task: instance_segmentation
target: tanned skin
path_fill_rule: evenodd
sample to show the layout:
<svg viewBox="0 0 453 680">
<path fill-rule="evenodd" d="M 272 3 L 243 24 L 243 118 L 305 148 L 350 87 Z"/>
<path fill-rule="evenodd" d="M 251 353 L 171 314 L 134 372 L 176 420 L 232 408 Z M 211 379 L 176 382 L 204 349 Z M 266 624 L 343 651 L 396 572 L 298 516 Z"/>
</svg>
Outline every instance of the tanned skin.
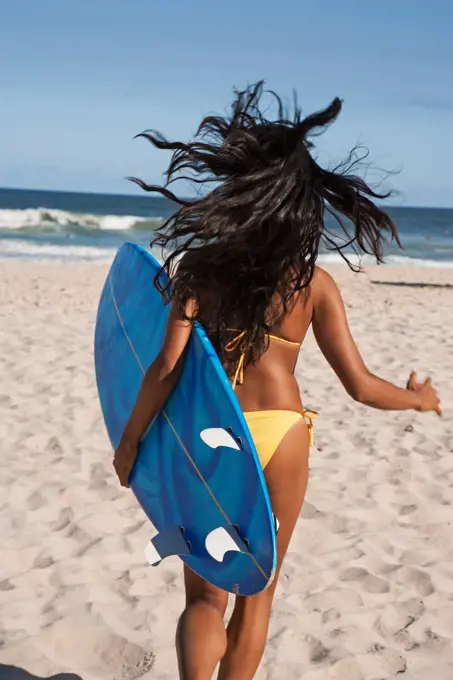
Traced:
<svg viewBox="0 0 453 680">
<path fill-rule="evenodd" d="M 309 439 L 306 422 L 301 418 L 286 434 L 264 472 L 273 511 L 280 523 L 277 539 L 278 563 L 276 578 L 267 590 L 252 597 L 236 597 L 234 611 L 226 629 L 223 622 L 229 594 L 204 581 L 184 566 L 186 605 L 178 624 L 176 640 L 180 676 L 181 680 L 209 680 L 220 662 L 218 680 L 250 680 L 254 677 L 265 647 L 272 602 L 280 570 L 304 499 L 308 478 Z M 441 414 L 439 398 L 429 378 L 422 382 L 417 382 L 415 371 L 411 373 L 406 388 L 401 388 L 371 373 L 365 365 L 349 329 L 344 305 L 338 288 L 330 275 L 318 267 L 312 282 L 306 292 L 299 294 L 290 311 L 272 331 L 280 337 L 302 344 L 311 324 L 320 349 L 348 393 L 355 401 L 381 410 L 411 410 Z M 126 487 L 137 455 L 139 443 L 149 423 L 162 408 L 177 384 L 183 368 L 185 351 L 192 331 L 192 323 L 184 319 L 173 309 L 170 314 L 162 349 L 146 373 L 135 405 L 114 458 L 114 466 L 121 484 Z M 237 387 L 236 393 L 243 411 L 286 409 L 301 412 L 303 407 L 294 372 L 299 352 L 297 346 L 271 340 L 269 347 L 257 363 L 246 368 L 243 384 Z M 191 301 L 186 311 L 190 317 L 195 310 L 195 302 Z"/>
</svg>

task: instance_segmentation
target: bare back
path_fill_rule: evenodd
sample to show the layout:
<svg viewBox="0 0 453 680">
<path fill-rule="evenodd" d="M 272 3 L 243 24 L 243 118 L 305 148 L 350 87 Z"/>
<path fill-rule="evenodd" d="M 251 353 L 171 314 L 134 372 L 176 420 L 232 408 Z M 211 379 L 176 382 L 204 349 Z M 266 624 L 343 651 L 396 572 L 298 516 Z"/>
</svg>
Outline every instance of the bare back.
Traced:
<svg viewBox="0 0 453 680">
<path fill-rule="evenodd" d="M 314 305 L 314 298 L 313 291 L 318 285 L 319 275 L 317 271 L 310 286 L 295 297 L 290 310 L 272 329 L 268 349 L 255 365 L 251 364 L 246 368 L 243 384 L 237 386 L 236 392 L 243 411 L 289 410 L 301 412 L 303 408 L 298 385 L 294 373 L 300 350 L 312 321 Z"/>
</svg>

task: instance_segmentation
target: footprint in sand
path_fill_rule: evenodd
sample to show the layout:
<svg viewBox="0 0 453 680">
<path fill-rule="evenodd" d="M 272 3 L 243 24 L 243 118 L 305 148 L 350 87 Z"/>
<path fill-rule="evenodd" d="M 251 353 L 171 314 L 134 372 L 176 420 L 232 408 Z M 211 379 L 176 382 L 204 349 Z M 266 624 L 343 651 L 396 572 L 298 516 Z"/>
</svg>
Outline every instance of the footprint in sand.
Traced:
<svg viewBox="0 0 453 680">
<path fill-rule="evenodd" d="M 45 569 L 51 566 L 54 562 L 52 556 L 45 550 L 37 555 L 33 563 L 32 568 L 41 569 Z"/>
<path fill-rule="evenodd" d="M 366 527 L 365 523 L 357 518 L 341 516 L 334 514 L 326 519 L 326 524 L 334 534 L 340 534 L 347 533 L 350 537 L 362 535 Z"/>
<path fill-rule="evenodd" d="M 153 653 L 145 650 L 136 644 L 125 639 L 99 626 L 94 626 L 89 624 L 75 628 L 56 627 L 51 629 L 42 636 L 42 646 L 51 653 L 52 657 L 79 672 L 85 677 L 84 673 L 89 672 L 91 677 L 95 676 L 101 680 L 110 680 L 118 678 L 122 680 L 137 680 L 150 670 L 153 666 L 155 657 Z"/>
<path fill-rule="evenodd" d="M 342 588 L 332 587 L 321 592 L 309 596 L 304 600 L 307 611 L 326 612 L 330 610 L 339 610 L 345 612 L 358 609 L 363 606 L 363 600 L 360 594 L 355 590 L 348 588 Z"/>
<path fill-rule="evenodd" d="M 330 650 L 324 646 L 320 640 L 312 635 L 308 635 L 305 641 L 307 646 L 308 656 L 310 662 L 315 664 L 320 663 L 326 660 L 330 654 Z"/>
<path fill-rule="evenodd" d="M 409 598 L 409 599 L 396 605 L 396 608 L 398 612 L 417 618 L 423 615 L 426 609 L 423 600 L 416 598 Z M 453 622 L 453 612 L 451 621 Z"/>
<path fill-rule="evenodd" d="M 372 443 L 374 442 L 371 442 L 361 434 L 357 434 L 353 435 L 352 440 L 352 444 L 355 449 L 357 449 L 361 450 L 369 448 Z"/>
<path fill-rule="evenodd" d="M 348 522 L 347 518 L 334 514 L 327 519 L 326 524 L 331 530 L 335 534 L 342 534 L 347 532 L 348 528 Z"/>
<path fill-rule="evenodd" d="M 341 618 L 341 613 L 338 609 L 334 608 L 332 608 L 322 613 L 321 620 L 323 624 L 324 626 L 324 624 L 336 621 Z"/>
<path fill-rule="evenodd" d="M 430 551 L 418 549 L 410 549 L 412 550 L 407 550 L 402 553 L 400 560 L 401 565 L 404 566 L 429 567 L 437 564 L 437 555 L 434 551 Z"/>
<path fill-rule="evenodd" d="M 66 528 L 72 521 L 74 517 L 74 510 L 70 507 L 66 507 L 61 509 L 57 519 L 49 524 L 50 529 L 53 531 L 60 531 Z"/>
<path fill-rule="evenodd" d="M 435 589 L 432 583 L 430 575 L 418 568 L 412 567 L 402 567 L 398 574 L 398 582 L 405 584 L 411 584 L 420 595 L 424 597 L 428 596 L 434 593 Z"/>
<path fill-rule="evenodd" d="M 95 482 L 104 481 L 105 477 L 106 470 L 105 469 L 105 465 L 100 463 L 96 463 L 91 465 L 90 473 L 89 477 L 91 482 Z"/>
<path fill-rule="evenodd" d="M 45 497 L 38 491 L 31 494 L 26 501 L 26 506 L 28 511 L 33 511 L 37 510 L 45 505 L 47 501 Z"/>
<path fill-rule="evenodd" d="M 325 458 L 328 460 L 336 460 L 340 458 L 340 453 L 336 451 L 326 455 Z"/>
<path fill-rule="evenodd" d="M 400 674 L 404 674 L 407 669 L 407 660 L 395 650 L 389 649 L 384 649 L 378 653 L 378 660 L 379 664 L 385 672 L 389 674 L 393 677 Z M 371 658 L 371 665 L 373 668 L 377 659 Z"/>
<path fill-rule="evenodd" d="M 374 628 L 386 641 L 393 641 L 397 635 L 405 631 L 409 630 L 412 625 L 416 622 L 418 618 L 416 615 L 408 613 L 403 607 L 391 604 L 387 604 L 374 623 Z"/>
<path fill-rule="evenodd" d="M 329 680 L 343 680 L 346 678 L 349 680 L 365 680 L 365 678 L 356 659 L 349 657 L 350 658 L 345 658 L 338 661 L 330 668 L 328 676 Z"/>
<path fill-rule="evenodd" d="M 47 452 L 51 452 L 55 454 L 62 454 L 63 452 L 63 448 L 61 444 L 59 439 L 55 436 L 52 436 L 48 441 L 47 445 L 46 445 L 44 450 Z"/>
<path fill-rule="evenodd" d="M 377 594 L 389 592 L 390 588 L 388 581 L 369 573 L 367 569 L 359 567 L 352 567 L 345 570 L 340 574 L 340 580 L 347 582 L 356 582 L 360 584 L 366 592 Z"/>
<path fill-rule="evenodd" d="M 399 515 L 403 516 L 411 514 L 417 510 L 417 505 L 413 504 L 408 504 L 410 505 L 404 505 L 399 508 Z"/>
</svg>

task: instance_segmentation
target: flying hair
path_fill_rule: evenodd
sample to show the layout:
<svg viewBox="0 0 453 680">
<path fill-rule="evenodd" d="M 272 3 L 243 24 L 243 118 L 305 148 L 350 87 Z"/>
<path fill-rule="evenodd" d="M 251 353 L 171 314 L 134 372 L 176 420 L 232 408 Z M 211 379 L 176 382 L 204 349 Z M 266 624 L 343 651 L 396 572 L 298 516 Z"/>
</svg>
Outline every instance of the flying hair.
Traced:
<svg viewBox="0 0 453 680">
<path fill-rule="evenodd" d="M 177 204 L 177 210 L 157 232 L 150 245 L 163 249 L 164 263 L 154 282 L 166 301 L 175 303 L 183 317 L 190 298 L 197 301 L 197 317 L 207 330 L 222 360 L 228 364 L 244 351 L 247 363 L 256 362 L 268 346 L 268 334 L 275 323 L 273 301 L 279 300 L 280 313 L 286 313 L 294 297 L 309 286 L 313 277 L 321 241 L 328 250 L 339 253 L 352 270 L 357 270 L 348 253 L 373 255 L 379 264 L 383 259 L 383 247 L 387 240 L 399 241 L 396 228 L 389 215 L 374 203 L 374 199 L 385 199 L 389 194 L 378 194 L 355 172 L 363 159 L 355 148 L 345 163 L 332 170 L 322 168 L 313 157 L 314 138 L 325 130 L 340 114 L 342 103 L 337 97 L 323 110 L 305 117 L 295 102 L 292 116 L 286 111 L 280 98 L 272 92 L 277 104 L 276 120 L 268 119 L 260 106 L 265 89 L 261 81 L 241 91 L 236 91 L 230 116 L 207 116 L 201 123 L 193 140 L 188 143 L 167 141 L 159 132 L 147 131 L 140 134 L 157 148 L 173 152 L 166 174 L 165 186 L 150 185 L 137 178 L 130 179 L 146 191 L 159 193 Z M 205 188 L 193 199 L 180 199 L 169 187 L 181 178 Z M 246 331 L 234 357 L 224 351 L 233 328 Z M 336 229 L 328 229 L 325 220 L 327 212 L 336 220 Z"/>
</svg>

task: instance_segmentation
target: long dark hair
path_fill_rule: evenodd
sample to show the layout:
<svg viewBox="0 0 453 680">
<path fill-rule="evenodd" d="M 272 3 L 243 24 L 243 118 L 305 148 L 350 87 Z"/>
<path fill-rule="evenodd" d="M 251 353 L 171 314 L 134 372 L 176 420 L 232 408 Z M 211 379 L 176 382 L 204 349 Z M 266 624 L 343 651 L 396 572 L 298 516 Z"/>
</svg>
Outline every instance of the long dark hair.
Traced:
<svg viewBox="0 0 453 680">
<path fill-rule="evenodd" d="M 208 116 L 201 123 L 193 141 L 187 143 L 167 141 L 160 133 L 149 131 L 140 134 L 158 148 L 173 151 L 164 187 L 149 185 L 136 178 L 130 178 L 146 191 L 160 193 L 178 204 L 179 208 L 157 233 L 150 245 L 163 248 L 165 257 L 162 269 L 172 280 L 165 284 L 158 275 L 155 282 L 165 299 L 174 301 L 183 315 L 190 297 L 198 301 L 198 317 L 208 331 L 222 360 L 229 360 L 224 348 L 231 336 L 231 328 L 246 331 L 236 352 L 246 351 L 246 363 L 256 361 L 267 348 L 268 334 L 276 320 L 270 311 L 276 295 L 280 302 L 280 313 L 285 313 L 296 294 L 309 286 L 313 276 L 321 239 L 330 250 L 338 252 L 352 269 L 356 269 L 345 252 L 346 248 L 372 255 L 382 263 L 385 238 L 395 239 L 399 243 L 396 228 L 390 217 L 370 200 L 387 198 L 388 194 L 378 194 L 361 178 L 352 173 L 359 157 L 353 152 L 345 163 L 333 170 L 322 169 L 310 153 L 313 145 L 309 138 L 321 133 L 339 114 L 342 103 L 337 97 L 326 109 L 303 118 L 296 102 L 291 120 L 277 95 L 278 114 L 276 120 L 268 120 L 260 108 L 264 84 L 260 82 L 236 94 L 230 117 Z M 183 178 L 204 186 L 215 185 L 192 200 L 179 199 L 168 187 L 173 181 Z M 327 211 L 336 219 L 339 229 L 328 231 L 324 219 Z"/>
</svg>

